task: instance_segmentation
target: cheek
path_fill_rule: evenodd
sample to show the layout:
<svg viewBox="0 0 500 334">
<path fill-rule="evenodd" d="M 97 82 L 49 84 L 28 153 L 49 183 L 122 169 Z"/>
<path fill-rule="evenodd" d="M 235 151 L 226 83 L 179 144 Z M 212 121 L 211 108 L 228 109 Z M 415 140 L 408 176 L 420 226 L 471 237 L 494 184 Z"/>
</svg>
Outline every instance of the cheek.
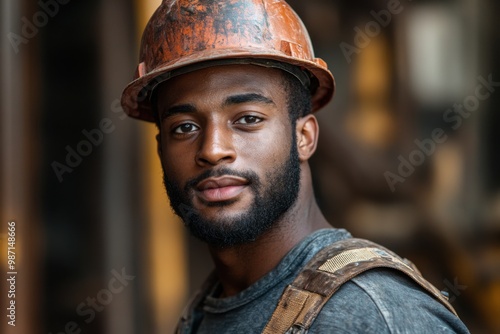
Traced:
<svg viewBox="0 0 500 334">
<path fill-rule="evenodd" d="M 292 138 L 291 131 L 291 126 L 290 122 L 287 123 L 277 122 L 268 127 L 263 131 L 257 134 L 253 134 L 252 136 L 246 136 L 236 139 L 238 146 L 238 154 L 241 159 L 255 166 L 269 169 L 282 163 L 289 157 Z"/>
<path fill-rule="evenodd" d="M 176 179 L 182 182 L 187 176 L 189 169 L 192 164 L 193 159 L 191 151 L 181 145 L 169 145 L 163 141 L 161 159 L 165 174 L 171 179 Z"/>
</svg>

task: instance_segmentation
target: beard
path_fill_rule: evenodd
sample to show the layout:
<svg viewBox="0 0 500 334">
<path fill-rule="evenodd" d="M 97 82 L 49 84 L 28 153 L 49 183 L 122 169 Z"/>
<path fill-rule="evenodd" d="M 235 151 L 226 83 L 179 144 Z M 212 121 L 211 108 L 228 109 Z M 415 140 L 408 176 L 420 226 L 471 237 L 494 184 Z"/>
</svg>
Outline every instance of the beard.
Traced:
<svg viewBox="0 0 500 334">
<path fill-rule="evenodd" d="M 226 167 L 207 170 L 199 176 L 188 181 L 183 188 L 176 182 L 168 177 L 164 169 L 164 184 L 173 210 L 182 220 L 192 235 L 216 248 L 223 248 L 248 243 L 253 241 L 277 224 L 284 213 L 288 211 L 298 198 L 300 186 L 300 165 L 295 135 L 293 137 L 290 154 L 285 162 L 266 173 L 265 180 L 261 180 L 255 172 L 249 170 L 245 171 L 236 171 Z M 231 175 L 244 178 L 249 181 L 248 187 L 254 196 L 253 202 L 246 211 L 235 216 L 224 217 L 224 207 L 233 204 L 236 200 L 213 203 L 209 205 L 220 207 L 221 215 L 216 219 L 208 219 L 198 212 L 194 207 L 190 196 L 198 183 L 209 177 L 217 177 L 225 175 Z"/>
</svg>

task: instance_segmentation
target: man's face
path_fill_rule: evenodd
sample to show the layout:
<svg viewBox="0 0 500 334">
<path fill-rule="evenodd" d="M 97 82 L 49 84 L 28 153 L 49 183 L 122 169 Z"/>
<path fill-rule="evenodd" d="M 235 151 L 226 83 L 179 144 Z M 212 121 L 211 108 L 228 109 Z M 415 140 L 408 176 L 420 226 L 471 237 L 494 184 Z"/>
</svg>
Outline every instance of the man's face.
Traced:
<svg viewBox="0 0 500 334">
<path fill-rule="evenodd" d="M 287 99 L 280 70 L 249 65 L 228 65 L 204 69 L 176 77 L 163 84 L 158 91 L 158 109 L 160 120 L 160 152 L 164 174 L 164 181 L 173 209 L 182 219 L 193 235 L 216 247 L 225 247 L 252 241 L 273 226 L 297 199 L 300 180 L 300 168 L 295 137 L 295 131 L 289 117 Z"/>
</svg>

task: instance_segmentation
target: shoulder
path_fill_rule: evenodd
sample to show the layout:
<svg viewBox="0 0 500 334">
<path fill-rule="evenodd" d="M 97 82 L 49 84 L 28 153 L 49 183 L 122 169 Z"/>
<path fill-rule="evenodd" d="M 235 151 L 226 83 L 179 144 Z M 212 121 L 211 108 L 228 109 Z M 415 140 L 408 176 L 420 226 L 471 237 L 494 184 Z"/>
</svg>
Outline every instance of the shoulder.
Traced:
<svg viewBox="0 0 500 334">
<path fill-rule="evenodd" d="M 326 304 L 311 327 L 310 333 L 327 333 L 331 332 L 342 333 L 364 332 L 383 333 L 469 333 L 463 323 L 440 303 L 404 274 L 391 269 L 380 268 L 370 270 L 354 278 L 343 285 Z"/>
</svg>

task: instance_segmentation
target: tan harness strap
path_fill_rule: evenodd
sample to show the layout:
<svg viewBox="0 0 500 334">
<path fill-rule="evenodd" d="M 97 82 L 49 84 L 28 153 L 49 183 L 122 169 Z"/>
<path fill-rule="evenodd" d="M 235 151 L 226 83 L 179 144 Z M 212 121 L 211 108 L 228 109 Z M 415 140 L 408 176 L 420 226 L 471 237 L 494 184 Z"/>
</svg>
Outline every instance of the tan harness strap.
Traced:
<svg viewBox="0 0 500 334">
<path fill-rule="evenodd" d="M 410 261 L 401 258 L 391 251 L 377 244 L 366 240 L 350 238 L 340 241 L 326 247 L 314 256 L 289 286 L 285 289 L 271 318 L 264 329 L 263 334 L 270 334 L 285 333 L 293 327 L 299 329 L 308 330 L 324 305 L 343 284 L 359 274 L 374 268 L 391 268 L 405 273 L 456 315 L 455 311 L 446 298 L 431 284 L 423 278 L 418 270 Z"/>
</svg>

